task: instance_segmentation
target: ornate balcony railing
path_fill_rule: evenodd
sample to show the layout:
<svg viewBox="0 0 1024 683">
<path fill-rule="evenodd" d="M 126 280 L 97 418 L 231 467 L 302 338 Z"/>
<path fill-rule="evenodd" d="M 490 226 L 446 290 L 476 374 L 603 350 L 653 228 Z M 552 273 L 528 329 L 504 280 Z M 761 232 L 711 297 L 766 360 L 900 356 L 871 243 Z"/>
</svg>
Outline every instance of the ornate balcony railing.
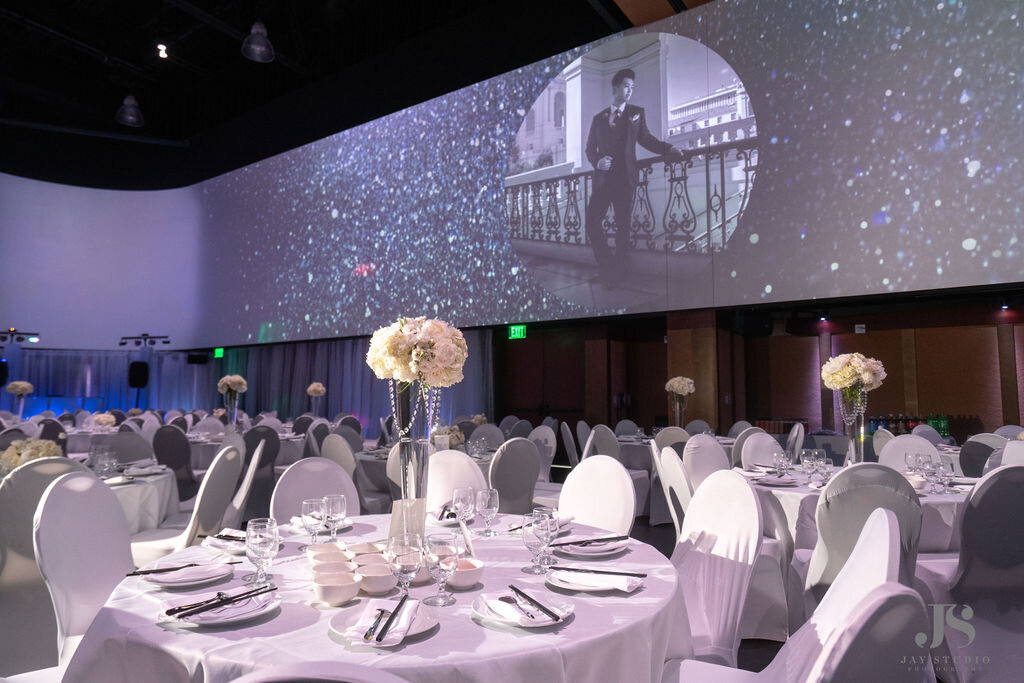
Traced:
<svg viewBox="0 0 1024 683">
<path fill-rule="evenodd" d="M 747 206 L 757 167 L 757 138 L 751 138 L 696 150 L 683 151 L 681 160 L 672 162 L 651 159 L 639 162 L 637 184 L 630 218 L 629 245 L 635 249 L 698 253 L 721 250 L 733 233 Z M 585 229 L 587 207 L 592 189 L 594 170 L 517 184 L 514 179 L 506 179 L 505 196 L 506 212 L 511 238 L 569 245 L 589 245 Z M 606 235 L 614 240 L 615 220 L 611 210 L 601 222 Z"/>
</svg>

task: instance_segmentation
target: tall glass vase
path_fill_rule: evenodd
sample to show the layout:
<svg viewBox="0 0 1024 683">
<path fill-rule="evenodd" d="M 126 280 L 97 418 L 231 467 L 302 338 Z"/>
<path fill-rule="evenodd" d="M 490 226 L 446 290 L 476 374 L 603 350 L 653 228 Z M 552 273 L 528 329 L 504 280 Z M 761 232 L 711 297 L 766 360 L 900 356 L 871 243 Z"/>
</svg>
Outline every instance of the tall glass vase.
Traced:
<svg viewBox="0 0 1024 683">
<path fill-rule="evenodd" d="M 311 412 L 314 417 L 320 417 L 320 405 L 322 400 L 322 396 L 311 396 Z"/>
<path fill-rule="evenodd" d="M 24 405 L 25 399 L 25 394 L 18 394 L 18 410 L 17 414 L 19 423 L 23 418 Z"/>
<path fill-rule="evenodd" d="M 866 410 L 866 392 L 862 386 L 853 386 L 839 391 L 840 411 L 849 441 L 849 445 L 845 464 L 854 464 L 864 462 L 864 441 L 866 437 L 865 432 L 864 417 Z"/>
<path fill-rule="evenodd" d="M 685 395 L 680 394 L 676 394 L 673 403 L 675 424 L 681 428 L 684 426 L 684 418 L 687 400 Z"/>
<path fill-rule="evenodd" d="M 237 416 L 238 396 L 237 392 L 228 390 L 224 395 L 224 404 L 228 420 L 228 427 L 237 432 Z"/>
<path fill-rule="evenodd" d="M 428 474 L 429 444 L 429 427 L 434 417 L 439 391 L 418 383 L 396 385 L 392 380 L 391 387 L 395 424 L 399 439 L 399 450 L 401 469 L 401 491 L 402 499 L 425 498 Z"/>
</svg>

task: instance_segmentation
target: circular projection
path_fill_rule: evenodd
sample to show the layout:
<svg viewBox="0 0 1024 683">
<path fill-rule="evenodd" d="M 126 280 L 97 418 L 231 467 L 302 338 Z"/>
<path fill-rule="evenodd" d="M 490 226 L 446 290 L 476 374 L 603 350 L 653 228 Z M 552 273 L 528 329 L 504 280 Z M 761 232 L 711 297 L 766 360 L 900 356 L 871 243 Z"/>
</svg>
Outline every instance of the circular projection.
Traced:
<svg viewBox="0 0 1024 683">
<path fill-rule="evenodd" d="M 693 307 L 711 300 L 713 254 L 723 249 L 737 229 L 747 205 L 757 166 L 757 125 L 747 92 L 734 70 L 720 56 L 694 40 L 666 33 L 639 33 L 609 41 L 579 57 L 554 78 L 525 114 L 512 145 L 504 185 L 506 214 L 511 241 L 527 272 L 554 295 L 595 312 L 632 312 Z"/>
</svg>

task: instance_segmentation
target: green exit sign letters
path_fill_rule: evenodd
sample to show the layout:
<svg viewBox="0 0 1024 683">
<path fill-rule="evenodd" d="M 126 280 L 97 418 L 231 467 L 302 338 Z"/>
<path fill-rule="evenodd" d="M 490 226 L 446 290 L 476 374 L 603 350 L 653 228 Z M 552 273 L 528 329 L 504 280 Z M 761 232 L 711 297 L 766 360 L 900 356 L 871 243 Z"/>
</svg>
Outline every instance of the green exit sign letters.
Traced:
<svg viewBox="0 0 1024 683">
<path fill-rule="evenodd" d="M 508 330 L 508 340 L 522 339 L 526 338 L 526 324 L 519 324 L 517 325 L 509 325 Z"/>
</svg>

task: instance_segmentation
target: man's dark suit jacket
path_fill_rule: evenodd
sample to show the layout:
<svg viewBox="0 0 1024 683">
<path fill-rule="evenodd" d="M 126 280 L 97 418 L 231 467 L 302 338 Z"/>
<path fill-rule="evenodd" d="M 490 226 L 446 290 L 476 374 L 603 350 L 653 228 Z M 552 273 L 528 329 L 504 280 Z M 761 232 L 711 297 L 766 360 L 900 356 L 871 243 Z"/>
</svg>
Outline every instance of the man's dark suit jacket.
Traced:
<svg viewBox="0 0 1024 683">
<path fill-rule="evenodd" d="M 651 152 L 676 158 L 678 154 L 670 144 L 659 140 L 649 132 L 646 123 L 644 108 L 626 103 L 618 125 L 627 125 L 624 150 L 614 148 L 612 129 L 609 122 L 610 107 L 601 110 L 592 120 L 585 151 L 588 159 L 595 169 L 599 160 L 605 156 L 613 156 L 612 169 L 608 172 L 597 171 L 594 178 L 595 190 L 610 176 L 621 177 L 620 173 L 625 169 L 625 180 L 633 188 L 637 182 L 637 168 L 636 145 L 638 143 Z"/>
</svg>

